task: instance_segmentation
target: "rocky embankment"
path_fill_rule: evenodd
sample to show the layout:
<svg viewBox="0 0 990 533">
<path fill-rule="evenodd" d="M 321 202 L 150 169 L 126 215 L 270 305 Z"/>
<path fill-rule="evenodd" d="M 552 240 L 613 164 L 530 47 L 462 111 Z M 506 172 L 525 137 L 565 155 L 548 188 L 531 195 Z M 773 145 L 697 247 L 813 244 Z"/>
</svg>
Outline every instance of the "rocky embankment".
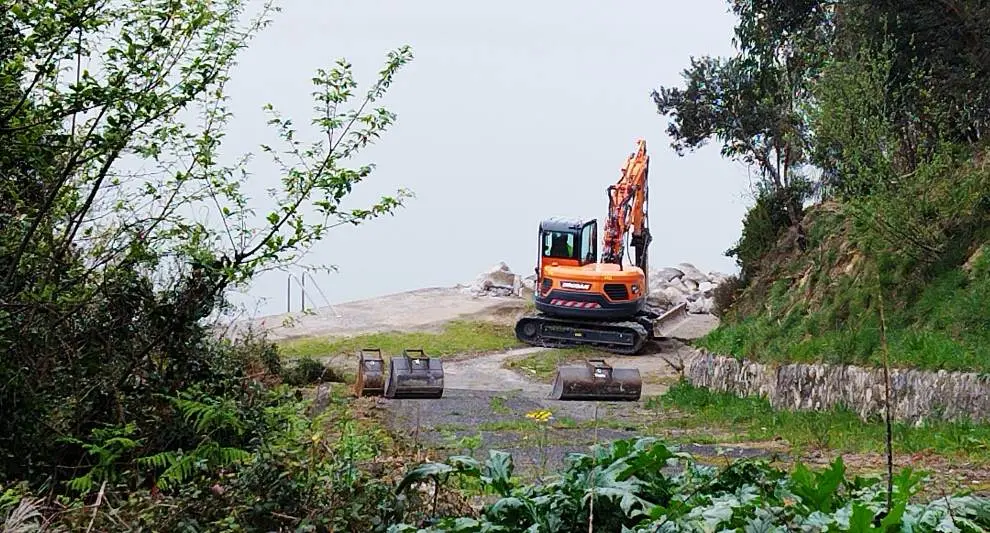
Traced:
<svg viewBox="0 0 990 533">
<path fill-rule="evenodd" d="M 789 410 L 826 410 L 845 407 L 857 412 L 862 419 L 883 416 L 885 393 L 883 369 L 851 366 L 801 363 L 774 365 L 695 351 L 691 355 L 681 358 L 680 365 L 684 377 L 694 385 L 716 391 L 732 393 L 737 396 L 755 396 L 767 398 L 773 408 Z M 967 372 L 928 371 L 897 368 L 891 370 L 891 419 L 918 424 L 930 419 L 965 420 L 976 422 L 990 422 L 990 376 Z"/>
<path fill-rule="evenodd" d="M 714 289 L 729 277 L 725 274 L 714 272 L 705 273 L 690 263 L 681 263 L 674 267 L 664 267 L 650 271 L 648 279 L 650 289 L 648 300 L 654 307 L 667 308 L 686 302 L 689 313 L 700 314 L 708 314 L 712 311 Z M 500 262 L 471 282 L 457 286 L 461 291 L 474 296 L 523 297 L 533 293 L 536 275 L 523 276 L 512 271 L 505 262 Z"/>
<path fill-rule="evenodd" d="M 885 389 L 882 369 L 822 364 L 795 364 L 773 365 L 690 349 L 676 355 L 673 365 L 680 368 L 683 377 L 696 386 L 740 396 L 758 396 L 766 398 L 774 408 L 790 410 L 825 410 L 846 406 L 865 419 L 883 415 Z M 932 372 L 908 369 L 893 369 L 891 373 L 891 414 L 893 419 L 916 423 L 931 419 L 990 421 L 990 376 L 959 372 Z M 687 262 L 673 267 L 664 267 L 649 272 L 650 303 L 663 308 L 687 302 L 689 312 L 695 314 L 711 313 L 714 289 L 728 277 L 719 273 L 704 273 Z M 533 292 L 535 276 L 524 277 L 511 271 L 505 263 L 499 263 L 468 284 L 458 286 L 461 291 L 476 297 L 524 297 Z"/>
</svg>

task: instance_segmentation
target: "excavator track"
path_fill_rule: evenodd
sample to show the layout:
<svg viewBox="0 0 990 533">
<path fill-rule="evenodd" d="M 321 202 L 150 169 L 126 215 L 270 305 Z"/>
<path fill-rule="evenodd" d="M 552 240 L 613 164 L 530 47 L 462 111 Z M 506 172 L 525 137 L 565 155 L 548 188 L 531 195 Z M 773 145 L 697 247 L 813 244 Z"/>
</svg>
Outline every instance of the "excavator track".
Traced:
<svg viewBox="0 0 990 533">
<path fill-rule="evenodd" d="M 650 330 L 641 323 L 634 320 L 616 321 L 580 320 L 552 317 L 538 312 L 523 317 L 516 322 L 515 331 L 517 338 L 521 341 L 534 346 L 554 348 L 568 348 L 582 346 L 594 347 L 612 353 L 623 355 L 632 355 L 637 353 L 651 337 Z"/>
</svg>

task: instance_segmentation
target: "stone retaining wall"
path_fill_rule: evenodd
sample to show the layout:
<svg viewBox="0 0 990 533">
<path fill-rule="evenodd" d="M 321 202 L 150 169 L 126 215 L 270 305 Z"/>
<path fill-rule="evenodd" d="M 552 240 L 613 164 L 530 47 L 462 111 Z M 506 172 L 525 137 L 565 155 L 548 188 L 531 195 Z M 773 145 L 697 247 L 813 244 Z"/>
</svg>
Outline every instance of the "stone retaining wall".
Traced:
<svg viewBox="0 0 990 533">
<path fill-rule="evenodd" d="M 795 410 L 821 410 L 844 406 L 856 412 L 864 419 L 874 415 L 883 416 L 884 389 L 882 369 L 822 364 L 791 364 L 775 366 L 701 352 L 682 359 L 684 377 L 693 385 L 740 396 L 760 396 L 768 399 L 773 408 Z M 891 414 L 893 419 L 920 423 L 926 419 L 966 419 L 985 422 L 990 421 L 990 376 L 972 373 L 891 369 L 892 390 Z"/>
</svg>

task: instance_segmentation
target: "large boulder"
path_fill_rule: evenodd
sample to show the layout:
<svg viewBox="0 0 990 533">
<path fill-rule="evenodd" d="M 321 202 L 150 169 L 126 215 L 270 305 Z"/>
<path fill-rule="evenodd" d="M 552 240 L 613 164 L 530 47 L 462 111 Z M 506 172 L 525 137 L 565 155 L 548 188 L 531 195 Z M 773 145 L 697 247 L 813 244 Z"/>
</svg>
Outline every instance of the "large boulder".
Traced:
<svg viewBox="0 0 990 533">
<path fill-rule="evenodd" d="M 685 293 L 674 287 L 667 287 L 662 290 L 662 293 L 667 300 L 672 305 L 678 305 L 687 302 L 687 296 Z"/>
<path fill-rule="evenodd" d="M 650 275 L 652 279 L 662 280 L 664 282 L 668 282 L 681 277 L 685 274 L 679 269 L 670 267 L 664 267 L 653 271 Z"/>
<path fill-rule="evenodd" d="M 687 303 L 687 308 L 688 312 L 694 314 L 709 314 L 712 312 L 713 304 L 713 299 L 711 298 L 701 297 Z"/>
<path fill-rule="evenodd" d="M 521 296 L 524 283 L 521 276 L 512 272 L 510 268 L 504 262 L 500 262 L 479 276 L 477 279 L 468 286 L 466 291 L 476 296 L 498 296 L 502 297 L 517 296 Z"/>
<path fill-rule="evenodd" d="M 698 284 L 698 291 L 706 297 L 712 297 L 714 289 L 718 286 L 718 283 L 712 282 L 703 282 Z"/>
<path fill-rule="evenodd" d="M 696 283 L 707 282 L 711 281 L 710 277 L 702 272 L 693 265 L 689 263 L 680 263 L 677 268 L 683 272 L 683 279 L 694 281 Z"/>
<path fill-rule="evenodd" d="M 661 290 L 651 290 L 647 297 L 647 304 L 655 308 L 660 308 L 664 309 L 672 307 L 674 305 L 665 293 Z"/>
</svg>

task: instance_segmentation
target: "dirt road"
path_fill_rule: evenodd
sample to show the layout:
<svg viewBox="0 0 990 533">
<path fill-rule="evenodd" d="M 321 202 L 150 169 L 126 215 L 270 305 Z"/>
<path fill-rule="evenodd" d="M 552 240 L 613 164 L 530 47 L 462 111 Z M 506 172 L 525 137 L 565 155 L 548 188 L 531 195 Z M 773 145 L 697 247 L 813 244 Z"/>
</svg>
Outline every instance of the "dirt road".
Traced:
<svg viewBox="0 0 990 533">
<path fill-rule="evenodd" d="M 615 367 L 634 367 L 640 370 L 644 383 L 643 397 L 637 402 L 558 401 L 548 399 L 552 383 L 537 381 L 504 366 L 507 362 L 542 352 L 543 348 L 524 348 L 501 353 L 450 361 L 444 363 L 445 385 L 443 398 L 436 400 L 377 400 L 390 429 L 418 441 L 421 446 L 433 448 L 443 456 L 455 454 L 473 454 L 480 459 L 486 457 L 488 448 L 512 452 L 516 467 L 532 475 L 558 467 L 568 452 L 585 452 L 595 442 L 653 434 L 649 426 L 665 414 L 647 408 L 648 398 L 662 394 L 677 377 L 676 370 L 666 361 L 689 347 L 672 340 L 661 346 L 659 352 L 633 356 L 605 355 L 606 360 Z M 768 454 L 764 448 L 726 447 L 687 443 L 683 450 L 702 456 L 749 457 Z M 527 413 L 539 409 L 549 409 L 555 418 L 547 428 L 525 417 Z M 657 436 L 674 437 L 679 435 L 668 434 Z"/>
<path fill-rule="evenodd" d="M 249 327 L 268 332 L 269 337 L 274 340 L 308 337 L 329 336 L 339 337 L 386 331 L 426 331 L 438 329 L 444 324 L 452 320 L 484 320 L 506 314 L 521 311 L 526 304 L 526 300 L 517 297 L 475 296 L 466 293 L 460 287 L 437 287 L 398 293 L 376 298 L 343 303 L 315 310 L 312 314 L 288 313 L 238 321 L 230 328 L 231 332 L 242 331 Z"/>
</svg>

